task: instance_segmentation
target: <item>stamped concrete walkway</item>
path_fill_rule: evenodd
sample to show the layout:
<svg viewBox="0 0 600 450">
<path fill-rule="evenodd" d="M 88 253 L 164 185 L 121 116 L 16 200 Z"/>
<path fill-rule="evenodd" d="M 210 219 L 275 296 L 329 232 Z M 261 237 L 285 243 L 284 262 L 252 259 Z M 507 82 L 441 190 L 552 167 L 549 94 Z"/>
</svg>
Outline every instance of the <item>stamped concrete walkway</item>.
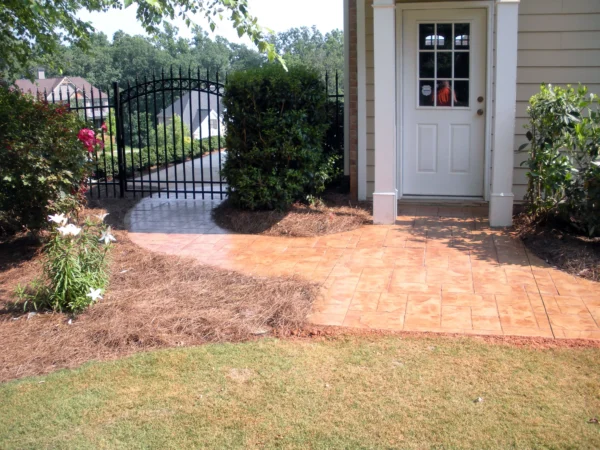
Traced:
<svg viewBox="0 0 600 450">
<path fill-rule="evenodd" d="M 449 207 L 401 205 L 395 226 L 365 226 L 354 231 L 313 238 L 287 238 L 231 234 L 215 225 L 209 212 L 219 201 L 145 199 L 127 216 L 131 239 L 138 244 L 151 250 L 195 258 L 204 263 L 259 276 L 297 275 L 322 285 L 321 295 L 314 306 L 310 319 L 314 324 L 380 329 L 476 334 L 600 339 L 600 284 L 576 278 L 550 267 L 527 251 L 519 239 L 504 230 L 491 229 L 486 217 L 487 207 Z"/>
</svg>

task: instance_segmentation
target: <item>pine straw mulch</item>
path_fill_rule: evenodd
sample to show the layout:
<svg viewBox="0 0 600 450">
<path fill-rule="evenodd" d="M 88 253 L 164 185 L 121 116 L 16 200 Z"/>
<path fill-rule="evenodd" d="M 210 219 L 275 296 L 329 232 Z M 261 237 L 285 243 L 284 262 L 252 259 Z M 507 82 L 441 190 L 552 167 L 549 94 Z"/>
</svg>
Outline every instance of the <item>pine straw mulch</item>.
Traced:
<svg viewBox="0 0 600 450">
<path fill-rule="evenodd" d="M 372 222 L 372 214 L 367 203 L 350 201 L 345 195 L 331 193 L 326 195 L 321 203 L 313 206 L 299 203 L 294 204 L 286 211 L 247 211 L 234 208 L 226 200 L 213 210 L 213 220 L 221 227 L 237 233 L 246 234 L 258 234 L 274 236 L 297 237 L 310 237 L 350 231 Z"/>
<path fill-rule="evenodd" d="M 573 233 L 560 224 L 548 222 L 540 225 L 531 222 L 526 214 L 520 214 L 515 221 L 515 229 L 528 249 L 551 265 L 570 274 L 595 281 L 600 281 L 600 238 L 591 238 Z"/>
<path fill-rule="evenodd" d="M 169 347 L 197 345 L 209 342 L 238 342 L 269 333 L 280 335 L 302 328 L 318 289 L 314 284 L 291 278 L 257 278 L 234 272 L 202 265 L 194 260 L 150 252 L 132 244 L 125 231 L 115 231 L 118 242 L 112 250 L 111 277 L 109 289 L 102 301 L 76 317 L 53 313 L 23 313 L 22 307 L 15 307 L 13 293 L 17 284 L 28 282 L 40 272 L 39 248 L 25 238 L 2 244 L 0 250 L 0 381 L 47 373 L 62 368 L 76 367 L 88 361 L 113 359 L 137 352 Z M 99 210 L 86 211 L 97 215 Z"/>
</svg>

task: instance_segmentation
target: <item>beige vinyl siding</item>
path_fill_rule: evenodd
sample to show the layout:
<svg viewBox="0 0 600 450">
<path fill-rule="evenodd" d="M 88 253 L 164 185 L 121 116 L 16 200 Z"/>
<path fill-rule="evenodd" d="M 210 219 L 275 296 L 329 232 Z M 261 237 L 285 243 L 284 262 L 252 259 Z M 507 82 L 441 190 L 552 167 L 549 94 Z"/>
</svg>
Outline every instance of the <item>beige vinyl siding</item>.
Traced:
<svg viewBox="0 0 600 450">
<path fill-rule="evenodd" d="M 600 93 L 600 0 L 521 0 L 519 20 L 519 51 L 518 58 L 515 150 L 526 141 L 524 125 L 528 122 L 526 110 L 529 98 L 539 91 L 539 85 L 543 82 L 562 85 L 583 83 L 587 85 L 592 92 Z M 514 192 L 517 200 L 522 199 L 527 185 L 526 169 L 520 166 L 521 162 L 527 159 L 527 154 L 515 154 L 514 163 Z"/>
</svg>

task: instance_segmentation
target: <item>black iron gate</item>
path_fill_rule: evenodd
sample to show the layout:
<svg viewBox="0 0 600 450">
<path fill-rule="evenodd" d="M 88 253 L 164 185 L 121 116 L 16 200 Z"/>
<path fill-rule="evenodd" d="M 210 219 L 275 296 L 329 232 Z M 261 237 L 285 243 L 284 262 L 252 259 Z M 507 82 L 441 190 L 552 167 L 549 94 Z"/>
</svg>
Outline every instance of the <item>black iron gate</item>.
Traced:
<svg viewBox="0 0 600 450">
<path fill-rule="evenodd" d="M 224 132 L 222 99 L 224 88 L 217 73 L 214 81 L 210 81 L 208 72 L 204 78 L 199 70 L 192 75 L 191 69 L 184 75 L 180 69 L 177 76 L 171 70 L 167 77 L 163 71 L 159 78 L 155 75 L 150 79 L 139 80 L 132 87 L 129 83 L 123 91 L 116 82 L 113 86 L 116 119 L 119 177 L 121 191 L 179 198 L 198 197 L 223 198 L 227 188 L 221 175 L 221 169 L 226 153 L 224 147 Z"/>
<path fill-rule="evenodd" d="M 103 144 L 93 155 L 94 172 L 89 181 L 92 197 L 134 195 L 174 198 L 224 198 L 228 188 L 220 170 L 227 156 L 225 145 L 226 126 L 223 122 L 223 104 L 224 85 L 217 72 L 213 77 L 207 72 L 171 69 L 124 85 L 116 82 L 105 93 L 94 87 L 75 92 L 59 90 L 58 96 L 52 93 L 50 99 L 44 92 L 44 98 L 56 103 L 68 104 L 72 111 L 76 111 L 92 125 Z M 325 144 L 328 152 L 343 155 L 344 147 L 343 92 L 342 94 L 337 72 L 334 77 L 324 74 L 328 98 L 328 118 L 330 125 Z"/>
</svg>

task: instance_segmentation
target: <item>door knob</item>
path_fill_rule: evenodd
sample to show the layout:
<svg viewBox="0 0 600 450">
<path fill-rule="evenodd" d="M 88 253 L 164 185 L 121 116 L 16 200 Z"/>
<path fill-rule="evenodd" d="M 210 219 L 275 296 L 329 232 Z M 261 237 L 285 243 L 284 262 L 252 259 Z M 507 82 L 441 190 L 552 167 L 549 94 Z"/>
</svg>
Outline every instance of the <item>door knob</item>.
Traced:
<svg viewBox="0 0 600 450">
<path fill-rule="evenodd" d="M 479 103 L 483 103 L 484 99 L 485 98 L 481 96 L 480 97 L 479 96 L 477 100 Z"/>
<path fill-rule="evenodd" d="M 479 116 L 483 116 L 484 115 L 484 111 L 483 109 L 479 109 L 477 112 L 477 113 Z"/>
</svg>

